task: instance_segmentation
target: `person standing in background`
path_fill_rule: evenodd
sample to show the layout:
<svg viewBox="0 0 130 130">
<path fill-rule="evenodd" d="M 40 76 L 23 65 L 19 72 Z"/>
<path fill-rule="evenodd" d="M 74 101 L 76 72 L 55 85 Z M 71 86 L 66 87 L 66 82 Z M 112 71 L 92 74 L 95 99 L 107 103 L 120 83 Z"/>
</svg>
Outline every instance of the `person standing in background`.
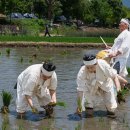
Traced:
<svg viewBox="0 0 130 130">
<path fill-rule="evenodd" d="M 127 77 L 126 76 L 128 73 L 126 68 L 127 60 L 129 56 L 130 50 L 130 33 L 129 28 L 130 24 L 128 19 L 123 19 L 125 18 L 121 19 L 119 26 L 120 32 L 119 36 L 114 40 L 114 43 L 112 47 L 108 47 L 106 51 L 110 52 L 109 53 L 108 57 L 109 56 L 111 58 L 113 58 L 113 65 L 112 65 L 114 69 L 116 69 L 118 74 L 123 77 Z"/>
</svg>

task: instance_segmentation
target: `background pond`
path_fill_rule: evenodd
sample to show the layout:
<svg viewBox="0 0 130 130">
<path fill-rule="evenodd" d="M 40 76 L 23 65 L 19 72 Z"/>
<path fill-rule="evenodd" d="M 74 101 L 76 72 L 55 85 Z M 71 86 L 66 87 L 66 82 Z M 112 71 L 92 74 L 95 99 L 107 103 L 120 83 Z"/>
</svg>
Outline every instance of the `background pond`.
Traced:
<svg viewBox="0 0 130 130">
<path fill-rule="evenodd" d="M 116 119 L 112 119 L 106 118 L 106 110 L 104 106 L 100 103 L 95 109 L 95 117 L 91 119 L 87 118 L 83 118 L 82 120 L 78 121 L 69 120 L 67 115 L 75 113 L 76 107 L 76 77 L 79 70 L 82 64 L 82 58 L 85 53 L 96 53 L 102 49 L 98 49 L 64 48 L 42 48 L 44 47 L 36 48 L 29 47 L 27 48 L 10 48 L 10 55 L 7 54 L 8 48 L 0 48 L 0 54 L 1 52 L 0 59 L 0 93 L 3 89 L 9 91 L 13 94 L 14 98 L 10 106 L 10 113 L 7 115 L 0 114 L 0 130 L 27 130 L 25 129 L 32 130 L 130 130 L 130 125 L 129 127 L 130 121 L 130 97 L 128 96 L 126 100 L 126 103 L 119 105 L 118 112 L 117 110 L 118 116 Z M 40 63 L 48 58 L 52 58 L 57 67 L 56 72 L 58 77 L 57 100 L 65 102 L 67 104 L 66 108 L 57 106 L 54 113 L 53 118 L 49 119 L 36 120 L 33 114 L 30 119 L 24 120 L 16 119 L 15 104 L 16 94 L 16 90 L 13 88 L 16 82 L 17 76 L 27 67 L 32 64 Z M 0 107 L 3 105 L 0 96 Z M 128 61 L 128 65 L 130 68 L 130 57 Z M 40 109 L 35 99 L 35 105 Z M 28 114 L 30 109 L 28 107 Z"/>
</svg>

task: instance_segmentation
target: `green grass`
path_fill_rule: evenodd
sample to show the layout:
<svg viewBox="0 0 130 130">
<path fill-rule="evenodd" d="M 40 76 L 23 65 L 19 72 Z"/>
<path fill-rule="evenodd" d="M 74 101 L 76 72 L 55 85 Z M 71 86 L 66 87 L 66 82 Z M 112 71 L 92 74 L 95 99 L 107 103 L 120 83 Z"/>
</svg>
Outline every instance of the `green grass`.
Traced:
<svg viewBox="0 0 130 130">
<path fill-rule="evenodd" d="M 19 41 L 23 41 L 30 42 L 28 41 L 35 42 L 56 42 L 63 43 L 61 42 L 68 43 L 102 43 L 101 39 L 99 38 L 101 37 L 66 37 L 62 36 L 58 37 L 59 36 L 51 37 L 47 37 L 31 36 L 9 36 L 5 35 L 7 36 L 0 36 L 0 42 L 15 41 L 15 42 Z M 103 38 L 106 42 L 107 43 L 113 43 L 114 39 L 114 37 L 103 37 Z"/>
</svg>

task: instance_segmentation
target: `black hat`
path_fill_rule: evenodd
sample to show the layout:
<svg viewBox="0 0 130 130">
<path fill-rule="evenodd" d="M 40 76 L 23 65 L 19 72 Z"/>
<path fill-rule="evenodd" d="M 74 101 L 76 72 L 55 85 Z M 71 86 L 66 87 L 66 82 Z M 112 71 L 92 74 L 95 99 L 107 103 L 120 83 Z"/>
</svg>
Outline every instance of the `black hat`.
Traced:
<svg viewBox="0 0 130 130">
<path fill-rule="evenodd" d="M 92 54 L 85 54 L 83 57 L 83 63 L 86 65 L 94 65 L 96 62 L 96 56 Z"/>
<path fill-rule="evenodd" d="M 49 61 L 50 62 L 43 62 L 42 71 L 42 73 L 46 75 L 47 76 L 51 76 L 56 68 L 56 67 L 53 63 Z"/>
</svg>

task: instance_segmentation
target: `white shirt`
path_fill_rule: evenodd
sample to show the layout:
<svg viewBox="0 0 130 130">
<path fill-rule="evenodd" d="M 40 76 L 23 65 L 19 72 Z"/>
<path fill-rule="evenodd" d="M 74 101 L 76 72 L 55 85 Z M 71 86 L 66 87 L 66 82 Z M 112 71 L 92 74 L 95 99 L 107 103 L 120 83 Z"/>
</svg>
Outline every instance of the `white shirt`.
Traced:
<svg viewBox="0 0 130 130">
<path fill-rule="evenodd" d="M 30 66 L 21 73 L 18 78 L 18 82 L 20 83 L 19 88 L 17 88 L 18 90 L 16 91 L 20 91 L 22 90 L 24 95 L 27 95 L 32 96 L 35 92 L 35 90 L 39 89 L 41 90 L 41 94 L 45 92 L 44 91 L 47 89 L 50 89 L 55 90 L 57 87 L 57 77 L 55 71 L 53 74 L 51 78 L 45 81 L 40 77 L 41 73 L 41 70 L 42 64 L 34 64 L 36 65 L 32 65 Z"/>
<path fill-rule="evenodd" d="M 122 31 L 119 35 L 114 41 L 114 43 L 111 49 L 110 50 L 110 51 L 115 52 L 120 51 L 122 54 L 119 55 L 115 58 L 120 59 L 127 59 L 129 57 L 130 49 L 130 33 L 127 29 L 123 31 Z"/>
<path fill-rule="evenodd" d="M 85 66 L 85 65 L 81 67 L 77 76 L 77 90 L 80 91 L 88 91 L 93 87 L 91 86 L 95 86 L 97 83 L 98 87 L 99 87 L 103 90 L 107 92 L 110 91 L 110 90 L 113 86 L 114 83 L 112 79 L 113 78 L 117 75 L 116 71 L 110 67 L 110 65 L 104 60 L 99 59 L 98 61 L 97 59 L 96 72 L 97 73 L 92 73 L 88 72 L 86 67 Z"/>
</svg>

